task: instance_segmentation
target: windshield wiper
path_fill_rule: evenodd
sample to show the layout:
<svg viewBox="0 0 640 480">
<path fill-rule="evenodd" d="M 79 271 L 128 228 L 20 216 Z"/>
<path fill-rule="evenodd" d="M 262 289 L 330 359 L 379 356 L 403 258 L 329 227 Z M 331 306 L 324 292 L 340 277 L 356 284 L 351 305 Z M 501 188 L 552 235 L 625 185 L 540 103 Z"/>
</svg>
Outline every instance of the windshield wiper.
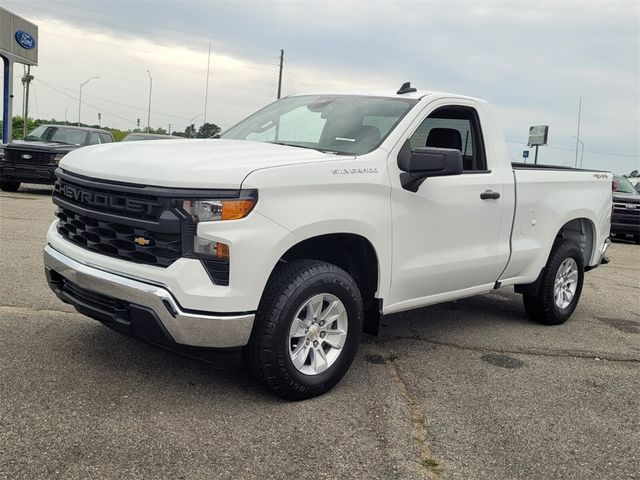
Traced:
<svg viewBox="0 0 640 480">
<path fill-rule="evenodd" d="M 290 143 L 272 141 L 274 142 L 265 142 L 268 143 L 280 145 L 296 147 L 307 149 L 310 149 L 322 152 L 322 153 L 339 154 L 339 152 L 331 150 L 327 150 L 303 145 Z"/>
<path fill-rule="evenodd" d="M 39 137 L 34 136 L 30 135 L 28 135 L 24 137 L 25 142 L 26 141 L 41 141 L 43 140 Z"/>
</svg>

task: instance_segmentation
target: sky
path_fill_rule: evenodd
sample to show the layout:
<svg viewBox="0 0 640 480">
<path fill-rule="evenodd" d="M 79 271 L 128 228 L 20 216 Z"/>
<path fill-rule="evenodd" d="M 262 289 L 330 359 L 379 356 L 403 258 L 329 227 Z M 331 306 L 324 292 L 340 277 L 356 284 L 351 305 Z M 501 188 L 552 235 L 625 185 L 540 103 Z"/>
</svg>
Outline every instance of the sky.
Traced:
<svg viewBox="0 0 640 480">
<path fill-rule="evenodd" d="M 454 1 L 242 1 L 146 1 L 0 0 L 1 6 L 39 25 L 39 65 L 34 67 L 29 116 L 78 122 L 78 85 L 96 75 L 83 89 L 82 122 L 97 123 L 100 111 L 103 125 L 126 130 L 135 128 L 137 119 L 146 127 L 150 80 L 152 76 L 151 126 L 183 130 L 189 123 L 203 123 L 209 41 L 212 48 L 206 120 L 227 128 L 276 98 L 280 49 L 284 49 L 283 94 L 348 90 L 395 90 L 407 80 L 420 89 L 451 92 L 482 98 L 496 105 L 500 114 L 511 160 L 521 161 L 530 125 L 549 125 L 549 145 L 540 147 L 539 163 L 575 165 L 579 97 L 583 97 L 580 133 L 585 153 L 577 156 L 585 168 L 598 168 L 625 174 L 640 167 L 640 1 Z M 14 72 L 14 114 L 22 112 L 21 65 Z"/>
</svg>

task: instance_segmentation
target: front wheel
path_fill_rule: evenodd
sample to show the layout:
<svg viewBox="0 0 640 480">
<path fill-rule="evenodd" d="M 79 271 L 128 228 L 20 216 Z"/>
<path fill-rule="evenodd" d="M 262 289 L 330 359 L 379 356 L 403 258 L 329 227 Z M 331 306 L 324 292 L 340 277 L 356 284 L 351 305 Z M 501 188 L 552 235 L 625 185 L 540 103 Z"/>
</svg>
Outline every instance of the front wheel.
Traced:
<svg viewBox="0 0 640 480">
<path fill-rule="evenodd" d="M 331 264 L 314 260 L 295 260 L 278 266 L 270 278 L 257 313 L 250 341 L 246 348 L 245 355 L 249 369 L 260 383 L 278 396 L 291 400 L 302 400 L 325 393 L 338 383 L 350 366 L 358 349 L 363 323 L 363 309 L 361 296 L 356 283 L 347 272 Z"/>
<path fill-rule="evenodd" d="M 6 180 L 0 180 L 0 190 L 10 192 L 16 192 L 19 188 L 21 184 L 22 183 L 18 181 Z"/>
<path fill-rule="evenodd" d="M 572 241 L 558 241 L 555 245 L 548 261 L 542 273 L 541 287 L 536 295 L 523 295 L 525 309 L 530 318 L 537 322 L 549 325 L 556 325 L 564 323 L 571 315 L 575 309 L 580 298 L 584 277 L 584 263 L 581 249 Z"/>
</svg>

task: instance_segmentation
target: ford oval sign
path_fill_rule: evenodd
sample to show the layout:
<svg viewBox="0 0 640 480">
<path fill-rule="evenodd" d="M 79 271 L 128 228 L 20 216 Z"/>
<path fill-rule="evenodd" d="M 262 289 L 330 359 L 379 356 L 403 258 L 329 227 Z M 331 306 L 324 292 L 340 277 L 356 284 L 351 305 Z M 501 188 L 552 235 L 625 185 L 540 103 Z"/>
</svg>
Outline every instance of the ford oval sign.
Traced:
<svg viewBox="0 0 640 480">
<path fill-rule="evenodd" d="M 27 50 L 30 50 L 36 47 L 36 40 L 32 35 L 27 32 L 19 30 L 15 34 L 15 38 L 18 44 L 23 48 Z"/>
</svg>

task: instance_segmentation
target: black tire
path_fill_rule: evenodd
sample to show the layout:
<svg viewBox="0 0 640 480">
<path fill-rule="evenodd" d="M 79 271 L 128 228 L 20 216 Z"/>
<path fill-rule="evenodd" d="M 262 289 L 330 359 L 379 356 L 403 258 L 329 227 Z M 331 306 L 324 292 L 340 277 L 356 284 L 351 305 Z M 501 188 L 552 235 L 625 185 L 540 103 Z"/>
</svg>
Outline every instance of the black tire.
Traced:
<svg viewBox="0 0 640 480">
<path fill-rule="evenodd" d="M 634 235 L 633 238 L 635 244 L 640 244 L 640 235 Z"/>
<path fill-rule="evenodd" d="M 576 307 L 580 297 L 584 279 L 584 264 L 582 252 L 575 242 L 564 240 L 556 242 L 547 263 L 542 273 L 542 279 L 538 295 L 523 295 L 524 307 L 529 317 L 536 322 L 548 325 L 558 325 L 564 323 L 572 314 Z M 577 264 L 578 272 L 577 286 L 573 298 L 565 308 L 560 308 L 554 301 L 554 287 L 556 275 L 561 265 L 567 258 L 573 258 Z"/>
<path fill-rule="evenodd" d="M 270 278 L 260 303 L 249 343 L 245 349 L 245 359 L 252 374 L 265 388 L 278 396 L 290 400 L 302 400 L 323 394 L 335 386 L 345 374 L 352 362 L 359 346 L 363 322 L 363 305 L 361 295 L 356 283 L 348 273 L 334 265 L 314 260 L 295 260 L 277 266 Z M 345 343 L 333 364 L 323 372 L 313 375 L 306 375 L 297 370 L 289 355 L 289 332 L 295 315 L 308 299 L 320 293 L 328 293 L 338 298 L 344 306 L 348 319 L 348 325 Z"/>
<path fill-rule="evenodd" d="M 22 183 L 18 181 L 4 180 L 0 180 L 0 190 L 8 192 L 16 192 L 19 188 L 21 184 Z"/>
</svg>

